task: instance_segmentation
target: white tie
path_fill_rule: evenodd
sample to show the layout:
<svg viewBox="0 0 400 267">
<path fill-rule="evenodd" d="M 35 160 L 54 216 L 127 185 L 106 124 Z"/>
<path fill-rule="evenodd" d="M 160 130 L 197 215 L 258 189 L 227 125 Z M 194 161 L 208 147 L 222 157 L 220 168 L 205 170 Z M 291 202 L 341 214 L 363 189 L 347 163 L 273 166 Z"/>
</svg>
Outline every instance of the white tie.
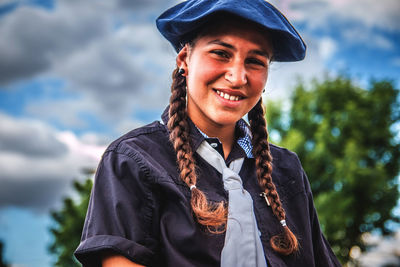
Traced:
<svg viewBox="0 0 400 267">
<path fill-rule="evenodd" d="M 227 167 L 223 158 L 207 141 L 203 141 L 196 152 L 206 161 L 222 174 L 225 189 L 229 193 L 228 216 L 226 233 L 224 246 L 221 255 L 221 267 L 248 267 L 248 266 L 263 267 L 267 266 L 256 220 L 253 208 L 253 201 L 249 193 L 243 188 L 241 179 L 238 173 L 242 166 L 244 159 L 240 158 L 235 160 L 230 163 L 229 168 Z"/>
</svg>

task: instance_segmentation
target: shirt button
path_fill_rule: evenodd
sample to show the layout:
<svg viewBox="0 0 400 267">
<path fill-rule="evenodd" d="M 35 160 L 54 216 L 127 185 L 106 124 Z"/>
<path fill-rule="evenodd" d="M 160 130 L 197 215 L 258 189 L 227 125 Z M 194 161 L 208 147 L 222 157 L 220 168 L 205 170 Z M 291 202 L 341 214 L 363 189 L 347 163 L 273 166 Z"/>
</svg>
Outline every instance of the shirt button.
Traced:
<svg viewBox="0 0 400 267">
<path fill-rule="evenodd" d="M 211 147 L 215 148 L 219 146 L 218 145 L 217 143 L 211 143 L 211 145 L 210 143 Z"/>
</svg>

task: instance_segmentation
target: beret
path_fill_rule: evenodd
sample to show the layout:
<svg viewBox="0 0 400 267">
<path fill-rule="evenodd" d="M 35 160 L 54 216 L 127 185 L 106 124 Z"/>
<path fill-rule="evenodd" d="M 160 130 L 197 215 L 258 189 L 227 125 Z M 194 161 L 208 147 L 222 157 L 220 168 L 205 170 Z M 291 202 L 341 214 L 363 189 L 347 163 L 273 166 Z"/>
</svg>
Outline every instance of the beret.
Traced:
<svg viewBox="0 0 400 267">
<path fill-rule="evenodd" d="M 182 48 L 183 44 L 189 41 L 185 38 L 194 32 L 216 14 L 225 13 L 253 22 L 259 25 L 267 31 L 269 39 L 272 43 L 273 47 L 273 60 L 282 62 L 297 61 L 304 59 L 306 50 L 306 45 L 299 34 L 283 14 L 272 5 L 264 0 L 187 0 L 176 5 L 167 10 L 158 17 L 156 21 L 157 28 L 166 39 L 170 42 L 177 52 Z"/>
</svg>

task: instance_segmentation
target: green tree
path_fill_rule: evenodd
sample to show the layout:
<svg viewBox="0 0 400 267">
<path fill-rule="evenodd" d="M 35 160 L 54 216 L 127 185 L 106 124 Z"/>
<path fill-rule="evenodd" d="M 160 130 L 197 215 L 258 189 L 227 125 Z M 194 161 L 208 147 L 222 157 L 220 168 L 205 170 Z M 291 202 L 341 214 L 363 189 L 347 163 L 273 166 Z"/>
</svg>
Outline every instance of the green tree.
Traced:
<svg viewBox="0 0 400 267">
<path fill-rule="evenodd" d="M 369 89 L 363 89 L 355 85 L 349 78 L 339 77 L 320 82 L 313 81 L 308 88 L 300 82 L 292 94 L 290 111 L 283 112 L 280 103 L 267 102 L 267 114 L 272 141 L 297 153 L 309 178 L 314 196 L 314 200 L 319 216 L 322 228 L 334 251 L 343 263 L 347 261 L 349 249 L 354 245 L 363 246 L 360 239 L 361 233 L 379 229 L 384 234 L 388 234 L 390 230 L 389 221 L 399 222 L 392 212 L 399 197 L 398 182 L 400 163 L 400 137 L 398 131 L 400 123 L 399 92 L 390 81 L 371 81 Z"/>
<path fill-rule="evenodd" d="M 92 186 L 92 179 L 89 178 L 81 183 L 75 180 L 73 186 L 79 197 L 75 200 L 69 197 L 64 199 L 62 208 L 58 211 L 52 211 L 51 216 L 55 223 L 55 225 L 50 230 L 53 236 L 53 242 L 49 247 L 49 251 L 56 256 L 57 260 L 54 265 L 60 267 L 66 267 L 81 266 L 75 258 L 74 259 L 73 253 L 79 244 L 82 231 L 87 208 L 89 201 L 90 193 Z"/>
</svg>

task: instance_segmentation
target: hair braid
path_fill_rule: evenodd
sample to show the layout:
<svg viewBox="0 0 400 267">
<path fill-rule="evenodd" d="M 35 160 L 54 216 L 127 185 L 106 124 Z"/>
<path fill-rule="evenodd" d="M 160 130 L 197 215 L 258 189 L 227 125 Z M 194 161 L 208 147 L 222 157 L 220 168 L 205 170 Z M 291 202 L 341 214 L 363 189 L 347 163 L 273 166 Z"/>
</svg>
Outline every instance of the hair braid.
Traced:
<svg viewBox="0 0 400 267">
<path fill-rule="evenodd" d="M 258 182 L 263 190 L 267 195 L 273 212 L 279 221 L 285 220 L 286 215 L 281 203 L 278 193 L 272 179 L 272 158 L 268 141 L 268 134 L 266 126 L 265 114 L 261 98 L 259 101 L 248 114 L 252 136 L 253 152 L 256 162 L 256 169 Z M 286 225 L 283 225 L 284 231 L 282 234 L 273 236 L 270 241 L 272 248 L 279 253 L 284 255 L 288 255 L 298 250 L 298 242 L 296 237 Z"/>
<path fill-rule="evenodd" d="M 222 232 L 226 223 L 227 211 L 224 205 L 224 202 L 213 204 L 209 203 L 204 193 L 196 187 L 195 187 L 197 179 L 195 171 L 195 162 L 193 157 L 193 153 L 191 145 L 190 132 L 190 127 L 187 119 L 186 106 L 186 78 L 180 74 L 178 68 L 176 68 L 173 73 L 172 78 L 173 80 L 171 90 L 168 127 L 170 132 L 170 139 L 176 152 L 178 165 L 181 179 L 191 188 L 191 207 L 199 223 L 205 226 L 212 232 Z"/>
</svg>

